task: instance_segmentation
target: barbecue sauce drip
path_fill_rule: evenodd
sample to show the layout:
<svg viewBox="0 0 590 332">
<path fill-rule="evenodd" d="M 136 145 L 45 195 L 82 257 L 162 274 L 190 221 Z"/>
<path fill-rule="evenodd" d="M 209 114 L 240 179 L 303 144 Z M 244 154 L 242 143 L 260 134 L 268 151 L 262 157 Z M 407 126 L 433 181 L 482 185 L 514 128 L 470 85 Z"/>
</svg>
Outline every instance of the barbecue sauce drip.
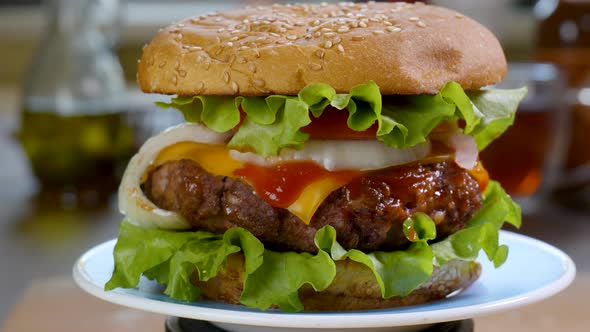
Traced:
<svg viewBox="0 0 590 332">
<path fill-rule="evenodd" d="M 272 206 L 282 208 L 287 208 L 294 203 L 305 188 L 316 181 L 329 178 L 335 182 L 345 185 L 362 173 L 359 171 L 329 171 L 312 162 L 300 161 L 302 162 L 287 162 L 268 167 L 260 166 L 251 164 L 247 164 L 243 167 L 234 171 L 234 175 L 242 178 L 256 188 L 257 194 Z"/>
</svg>

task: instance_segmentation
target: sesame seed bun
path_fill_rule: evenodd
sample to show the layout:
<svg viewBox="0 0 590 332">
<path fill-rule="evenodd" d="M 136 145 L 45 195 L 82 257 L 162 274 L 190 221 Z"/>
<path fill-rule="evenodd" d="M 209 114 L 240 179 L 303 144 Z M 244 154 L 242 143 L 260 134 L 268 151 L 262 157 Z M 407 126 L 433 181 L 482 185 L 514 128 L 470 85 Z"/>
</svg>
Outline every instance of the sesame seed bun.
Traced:
<svg viewBox="0 0 590 332">
<path fill-rule="evenodd" d="M 318 293 L 311 286 L 305 285 L 299 291 L 299 297 L 305 307 L 305 311 L 343 311 L 377 309 L 420 304 L 442 299 L 452 294 L 457 293 L 471 285 L 481 275 L 481 267 L 479 263 L 471 261 L 452 260 L 440 267 L 435 267 L 430 279 L 406 296 L 397 296 L 387 299 L 383 299 L 378 285 L 372 272 L 364 265 L 348 259 L 336 262 L 337 275 L 331 285 Z M 239 304 L 244 282 L 244 256 L 239 253 L 230 255 L 227 261 L 215 277 L 207 281 L 200 281 L 196 274 L 192 275 L 191 282 L 200 288 L 204 297 L 229 303 Z"/>
<path fill-rule="evenodd" d="M 352 87 L 373 80 L 379 85 L 382 94 L 436 94 L 445 83 L 451 80 L 458 82 L 466 90 L 474 90 L 500 81 L 506 73 L 506 61 L 500 45 L 491 32 L 475 21 L 449 9 L 421 4 L 387 3 L 277 5 L 247 8 L 188 19 L 160 31 L 145 49 L 138 68 L 138 83 L 145 92 L 184 95 L 267 95 L 274 94 L 295 95 L 308 84 L 315 82 L 328 83 L 340 93 L 349 92 Z"/>
</svg>

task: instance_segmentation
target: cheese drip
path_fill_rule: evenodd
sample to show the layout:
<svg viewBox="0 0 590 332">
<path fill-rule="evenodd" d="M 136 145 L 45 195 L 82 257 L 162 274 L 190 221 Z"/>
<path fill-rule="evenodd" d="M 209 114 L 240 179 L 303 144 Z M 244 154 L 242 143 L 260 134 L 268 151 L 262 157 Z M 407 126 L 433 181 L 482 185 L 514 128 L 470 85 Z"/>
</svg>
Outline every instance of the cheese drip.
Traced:
<svg viewBox="0 0 590 332">
<path fill-rule="evenodd" d="M 215 145 L 192 142 L 179 142 L 162 150 L 152 163 L 144 176 L 144 180 L 150 170 L 167 162 L 185 159 L 192 160 L 199 164 L 202 168 L 211 174 L 236 178 L 240 178 L 254 187 L 258 194 L 272 206 L 285 208 L 293 214 L 300 218 L 304 223 L 309 224 L 317 209 L 330 193 L 344 185 L 354 176 L 354 172 L 349 172 L 343 176 L 342 172 L 323 171 L 321 177 L 310 177 L 305 174 L 291 174 L 287 177 L 283 177 L 283 184 L 278 186 L 267 185 L 270 181 L 264 181 L 265 177 L 271 177 L 276 176 L 276 166 L 264 167 L 251 165 L 231 158 L 229 152 L 224 145 Z M 287 194 L 297 199 L 288 201 L 289 206 L 284 206 L 285 200 L 279 204 L 277 200 L 273 200 L 272 196 L 282 195 L 284 190 L 296 190 Z M 314 163 L 310 161 L 298 164 L 309 164 L 310 170 L 320 167 Z M 290 185 L 290 180 L 295 182 Z"/>
</svg>

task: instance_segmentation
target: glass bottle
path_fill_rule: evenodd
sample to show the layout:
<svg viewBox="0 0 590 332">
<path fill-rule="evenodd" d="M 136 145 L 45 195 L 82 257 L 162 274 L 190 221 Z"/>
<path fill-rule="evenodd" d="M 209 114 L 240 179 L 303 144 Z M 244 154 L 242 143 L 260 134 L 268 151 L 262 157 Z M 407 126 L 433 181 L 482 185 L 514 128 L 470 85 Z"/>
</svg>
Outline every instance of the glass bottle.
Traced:
<svg viewBox="0 0 590 332">
<path fill-rule="evenodd" d="M 120 19 L 117 0 L 48 0 L 46 3 L 50 18 L 43 42 L 34 58 L 24 85 L 19 137 L 43 192 L 48 192 L 58 197 L 66 194 L 75 205 L 93 205 L 103 203 L 117 186 L 121 163 L 127 160 L 133 150 L 133 136 L 126 118 L 127 103 L 123 73 L 120 64 L 111 49 Z"/>
<path fill-rule="evenodd" d="M 585 82 L 590 81 L 590 0 L 540 0 L 535 7 L 535 14 L 538 20 L 538 25 L 536 43 L 535 58 L 540 61 L 552 62 L 559 66 L 565 74 L 570 92 L 568 96 L 574 96 L 577 90 L 583 88 Z M 590 150 L 587 145 L 590 140 L 590 107 L 577 102 L 574 97 L 563 102 L 567 103 L 572 126 L 569 147 L 567 153 L 563 186 L 569 186 L 574 185 L 573 176 L 578 180 L 575 186 L 590 184 L 590 172 L 584 169 L 590 168 Z M 586 176 L 580 176 L 581 172 L 585 172 Z"/>
</svg>

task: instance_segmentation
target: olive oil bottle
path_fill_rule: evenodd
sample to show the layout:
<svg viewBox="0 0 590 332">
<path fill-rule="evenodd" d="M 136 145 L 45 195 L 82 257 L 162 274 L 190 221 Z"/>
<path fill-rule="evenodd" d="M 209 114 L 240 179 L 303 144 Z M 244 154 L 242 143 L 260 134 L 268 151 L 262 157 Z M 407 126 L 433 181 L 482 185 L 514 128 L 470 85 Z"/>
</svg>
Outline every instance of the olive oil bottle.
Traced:
<svg viewBox="0 0 590 332">
<path fill-rule="evenodd" d="M 117 1 L 75 0 L 47 0 L 46 4 L 50 18 L 45 38 L 33 60 L 24 86 L 20 127 L 18 136 L 29 159 L 34 174 L 39 182 L 41 190 L 58 195 L 75 193 L 77 203 L 88 205 L 103 203 L 117 187 L 122 167 L 134 150 L 132 128 L 128 120 L 125 82 L 120 65 L 112 50 L 114 37 L 120 16 Z"/>
</svg>

